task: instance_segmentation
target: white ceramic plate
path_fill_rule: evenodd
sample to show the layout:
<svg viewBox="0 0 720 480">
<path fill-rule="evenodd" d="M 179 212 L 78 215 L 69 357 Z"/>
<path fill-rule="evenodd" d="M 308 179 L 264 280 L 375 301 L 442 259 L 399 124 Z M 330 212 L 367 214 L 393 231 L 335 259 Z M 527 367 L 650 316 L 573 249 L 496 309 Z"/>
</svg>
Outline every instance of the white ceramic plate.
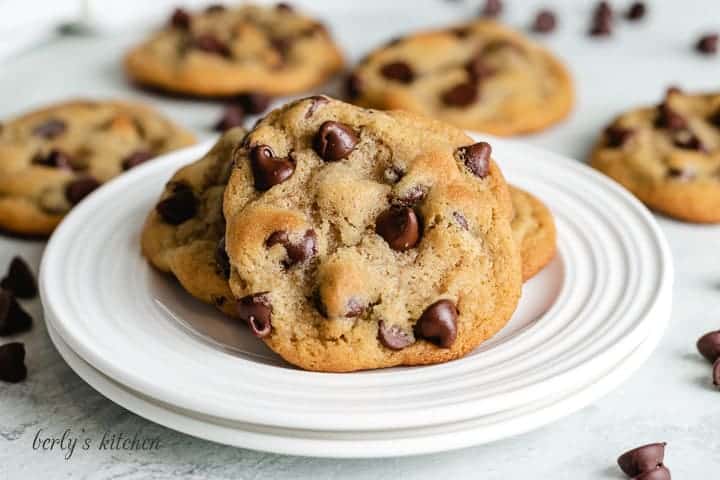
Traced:
<svg viewBox="0 0 720 480">
<path fill-rule="evenodd" d="M 543 274 L 526 285 L 518 311 L 504 330 L 463 359 L 440 365 L 343 374 L 327 374 L 299 371 L 285 364 L 244 329 L 231 324 L 212 309 L 186 297 L 169 278 L 153 271 L 139 254 L 138 237 L 145 215 L 154 205 L 165 182 L 177 168 L 196 159 L 211 146 L 207 143 L 165 156 L 116 179 L 86 198 L 65 220 L 52 237 L 41 264 L 41 293 L 46 313 L 65 342 L 90 365 L 122 385 L 165 404 L 227 421 L 305 430 L 368 431 L 443 425 L 505 411 L 568 392 L 606 375 L 607 369 L 628 356 L 669 313 L 673 273 L 669 249 L 653 218 L 640 203 L 608 179 L 581 164 L 549 152 L 512 142 L 493 139 L 494 153 L 510 181 L 538 195 L 552 209 L 558 226 L 559 256 Z"/>
<path fill-rule="evenodd" d="M 60 354 L 79 376 L 103 395 L 131 411 L 152 421 L 193 436 L 229 445 L 276 453 L 307 456 L 346 458 L 386 457 L 441 452 L 486 443 L 530 431 L 574 412 L 613 389 L 637 370 L 654 349 L 661 338 L 670 316 L 663 316 L 657 319 L 656 328 L 633 352 L 617 364 L 609 366 L 606 376 L 566 395 L 555 395 L 525 407 L 455 423 L 423 428 L 368 432 L 336 432 L 286 429 L 248 424 L 219 423 L 208 418 L 162 404 L 129 389 L 107 377 L 86 363 L 66 345 L 48 321 L 48 332 Z"/>
</svg>

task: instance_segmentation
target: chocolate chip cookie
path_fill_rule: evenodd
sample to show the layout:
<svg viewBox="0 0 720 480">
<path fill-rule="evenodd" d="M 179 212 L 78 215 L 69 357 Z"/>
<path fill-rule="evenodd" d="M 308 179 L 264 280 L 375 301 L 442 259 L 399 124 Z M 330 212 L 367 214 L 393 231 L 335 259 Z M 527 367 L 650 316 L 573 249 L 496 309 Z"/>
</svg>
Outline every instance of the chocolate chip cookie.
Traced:
<svg viewBox="0 0 720 480">
<path fill-rule="evenodd" d="M 543 269 L 553 258 L 556 252 L 556 229 L 551 212 L 539 199 L 527 192 L 514 186 L 510 186 L 510 193 L 514 210 L 514 215 L 511 226 L 516 243 L 520 250 L 523 280 L 525 281 L 531 278 Z"/>
<path fill-rule="evenodd" d="M 251 92 L 259 92 L 271 95 L 283 95 L 303 91 L 323 83 L 343 66 L 342 55 L 323 24 L 299 13 L 286 4 L 268 7 L 246 5 L 235 7 L 211 6 L 203 11 L 191 13 L 180 9 L 174 13 L 166 26 L 129 52 L 125 59 L 125 66 L 130 77 L 140 83 L 179 93 L 202 96 L 228 96 Z"/>
<path fill-rule="evenodd" d="M 143 105 L 125 102 L 77 100 L 60 104 L 27 114 L 3 124 L 0 128 L 0 228 L 26 235 L 49 235 L 68 211 L 102 183 L 135 166 L 159 154 L 194 143 L 193 135 L 174 124 L 154 110 Z"/>
<path fill-rule="evenodd" d="M 567 70 L 552 54 L 518 33 L 489 20 L 480 20 L 447 29 L 417 33 L 395 40 L 369 54 L 348 78 L 346 86 L 348 98 L 357 105 L 385 109 L 403 109 L 446 121 L 459 127 L 499 135 L 514 135 L 543 129 L 559 121 L 567 115 L 573 103 L 573 86 Z"/>
<path fill-rule="evenodd" d="M 223 209 L 227 225 L 225 248 L 230 262 L 230 287 L 237 301 L 237 314 L 268 346 L 288 361 L 305 369 L 336 372 L 395 366 L 438 363 L 461 357 L 502 328 L 512 315 L 520 295 L 521 271 L 519 254 L 512 235 L 507 186 L 491 155 L 491 146 L 484 142 L 476 143 L 459 129 L 406 112 L 383 112 L 356 107 L 325 97 L 310 97 L 271 112 L 247 136 L 235 153 L 235 163 L 225 192 Z"/>
<path fill-rule="evenodd" d="M 173 274 L 188 293 L 204 302 L 212 304 L 230 316 L 237 316 L 237 311 L 228 282 L 230 269 L 224 246 L 225 224 L 222 209 L 223 194 L 230 175 L 233 162 L 233 153 L 241 144 L 246 132 L 239 127 L 228 131 L 204 157 L 176 172 L 167 184 L 159 202 L 147 217 L 141 236 L 142 251 L 148 260 L 159 270 Z"/>
<path fill-rule="evenodd" d="M 690 94 L 672 87 L 659 105 L 635 109 L 621 115 L 602 133 L 591 155 L 591 165 L 620 183 L 651 208 L 668 215 L 686 221 L 700 223 L 720 223 L 720 94 Z"/>
</svg>

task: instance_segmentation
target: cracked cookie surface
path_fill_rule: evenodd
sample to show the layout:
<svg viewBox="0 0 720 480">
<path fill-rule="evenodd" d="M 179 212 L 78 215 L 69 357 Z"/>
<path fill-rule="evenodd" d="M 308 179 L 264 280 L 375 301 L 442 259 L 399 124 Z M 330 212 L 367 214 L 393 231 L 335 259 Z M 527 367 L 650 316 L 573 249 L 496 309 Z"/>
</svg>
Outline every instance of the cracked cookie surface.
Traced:
<svg viewBox="0 0 720 480">
<path fill-rule="evenodd" d="M 77 100 L 59 104 L 23 115 L 0 126 L 0 228 L 19 234 L 34 235 L 49 235 L 70 209 L 98 186 L 127 170 L 162 153 L 194 143 L 194 136 L 149 107 L 131 102 Z"/>
<path fill-rule="evenodd" d="M 224 214 L 227 222 L 226 249 L 231 264 L 230 287 L 237 301 L 237 314 L 268 346 L 289 362 L 309 370 L 342 371 L 444 362 L 465 355 L 504 326 L 516 308 L 521 286 L 520 258 L 510 228 L 511 207 L 506 183 L 491 157 L 491 146 L 475 142 L 458 129 L 408 113 L 367 110 L 324 97 L 310 97 L 275 110 L 258 123 L 235 153 L 235 162 L 224 197 Z"/>
<path fill-rule="evenodd" d="M 396 39 L 370 53 L 348 78 L 346 87 L 349 100 L 361 106 L 385 109 L 403 109 L 448 122 L 462 128 L 500 135 L 514 135 L 543 129 L 559 121 L 567 115 L 573 104 L 573 86 L 567 70 L 552 54 L 520 34 L 492 21 L 479 20 L 452 28 L 417 33 Z"/>
<path fill-rule="evenodd" d="M 523 280 L 527 281 L 542 270 L 554 257 L 556 252 L 556 227 L 551 212 L 540 200 L 531 194 L 517 187 L 510 185 L 510 193 L 514 210 L 514 214 L 511 224 L 513 235 L 520 251 Z"/>
<path fill-rule="evenodd" d="M 720 94 L 693 94 L 670 89 L 660 105 L 631 110 L 617 117 L 601 135 L 591 155 L 591 165 L 617 181 L 652 209 L 685 221 L 701 223 L 720 223 Z"/>
<path fill-rule="evenodd" d="M 140 83 L 179 93 L 203 96 L 227 96 L 248 93 L 262 93 L 270 95 L 284 95 L 303 91 L 323 83 L 343 66 L 342 55 L 323 24 L 299 13 L 287 5 L 280 4 L 272 7 L 245 5 L 234 7 L 211 6 L 203 11 L 193 13 L 177 9 L 167 26 L 130 51 L 125 58 L 125 66 L 129 76 Z"/>
</svg>

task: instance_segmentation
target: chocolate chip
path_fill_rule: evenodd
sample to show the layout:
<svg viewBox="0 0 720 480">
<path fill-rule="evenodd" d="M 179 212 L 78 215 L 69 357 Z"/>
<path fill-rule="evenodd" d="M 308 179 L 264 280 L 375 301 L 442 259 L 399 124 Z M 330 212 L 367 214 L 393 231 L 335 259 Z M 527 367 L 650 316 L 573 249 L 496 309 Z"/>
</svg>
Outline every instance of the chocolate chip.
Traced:
<svg viewBox="0 0 720 480">
<path fill-rule="evenodd" d="M 469 226 L 466 218 L 462 213 L 455 211 L 457 212 L 453 212 L 453 217 L 458 225 L 465 230 L 469 230 Z"/>
<path fill-rule="evenodd" d="M 436 302 L 429 306 L 422 314 L 415 327 L 415 332 L 416 336 L 423 338 L 438 346 L 445 348 L 451 347 L 455 340 L 457 335 L 457 327 L 456 323 L 458 315 L 458 310 L 452 301 L 443 299 Z"/>
<path fill-rule="evenodd" d="M 123 160 L 122 165 L 123 170 L 128 170 L 133 168 L 151 159 L 155 156 L 152 152 L 145 150 L 137 150 L 129 155 Z"/>
<path fill-rule="evenodd" d="M 669 469 L 663 465 L 632 478 L 631 480 L 671 480 L 671 475 Z"/>
<path fill-rule="evenodd" d="M 329 100 L 327 97 L 320 95 L 316 96 L 308 97 L 308 100 L 312 101 L 309 107 L 305 114 L 305 119 L 311 118 L 317 110 L 319 108 L 329 102 Z"/>
<path fill-rule="evenodd" d="M 228 46 L 214 35 L 209 33 L 199 35 L 193 39 L 192 46 L 197 49 L 212 54 L 219 55 L 225 57 L 231 57 L 231 52 Z"/>
<path fill-rule="evenodd" d="M 663 102 L 658 107 L 658 113 L 655 122 L 655 126 L 659 128 L 666 128 L 670 130 L 677 130 L 687 128 L 687 122 L 685 118 L 670 107 L 667 102 Z"/>
<path fill-rule="evenodd" d="M 382 345 L 392 350 L 401 350 L 414 343 L 414 339 L 411 334 L 407 332 L 397 325 L 387 325 L 384 320 L 380 320 L 378 328 L 378 339 Z"/>
<path fill-rule="evenodd" d="M 254 183 L 256 190 L 265 191 L 276 185 L 282 183 L 291 177 L 295 170 L 295 165 L 290 157 L 276 157 L 271 147 L 264 145 L 257 145 L 250 150 L 250 160 L 254 178 Z"/>
<path fill-rule="evenodd" d="M 239 105 L 227 105 L 225 108 L 220 118 L 214 126 L 214 130 L 221 132 L 224 132 L 232 128 L 243 125 L 245 114 L 243 107 Z"/>
<path fill-rule="evenodd" d="M 380 70 L 380 72 L 385 78 L 406 84 L 412 83 L 415 77 L 415 75 L 409 64 L 403 61 L 395 61 L 384 65 Z"/>
<path fill-rule="evenodd" d="M 52 139 L 60 135 L 66 131 L 66 123 L 62 120 L 55 118 L 50 118 L 44 122 L 34 127 L 32 131 L 33 135 L 39 136 L 48 139 Z"/>
<path fill-rule="evenodd" d="M 350 318 L 360 317 L 367 307 L 366 304 L 355 298 L 350 298 L 347 303 L 345 312 L 344 316 Z"/>
<path fill-rule="evenodd" d="M 68 183 L 65 189 L 65 197 L 72 205 L 76 205 L 78 203 L 100 186 L 100 183 L 94 178 L 90 176 L 82 176 Z"/>
<path fill-rule="evenodd" d="M 618 148 L 623 146 L 634 134 L 634 130 L 629 128 L 612 125 L 605 129 L 605 134 L 608 146 L 612 148 Z"/>
<path fill-rule="evenodd" d="M 72 170 L 72 157 L 59 149 L 52 149 L 47 155 L 43 156 L 39 154 L 33 158 L 33 164 L 54 168 Z"/>
<path fill-rule="evenodd" d="M 450 30 L 450 31 L 453 35 L 459 39 L 464 39 L 468 37 L 471 33 L 472 31 L 473 30 L 467 27 L 455 27 Z"/>
<path fill-rule="evenodd" d="M 17 383 L 26 379 L 27 375 L 27 369 L 24 362 L 25 358 L 25 349 L 23 344 L 18 342 L 12 342 L 0 346 L 0 380 L 10 383 Z"/>
<path fill-rule="evenodd" d="M 265 338 L 271 333 L 272 327 L 271 321 L 272 311 L 272 307 L 268 295 L 269 292 L 263 292 L 252 295 L 249 295 L 240 299 L 237 304 L 237 311 L 239 318 L 245 321 L 255 336 L 261 338 Z"/>
<path fill-rule="evenodd" d="M 668 177 L 676 181 L 690 181 L 695 178 L 695 174 L 694 170 L 688 168 L 684 168 L 670 167 L 667 173 Z"/>
<path fill-rule="evenodd" d="M 15 256 L 10 263 L 6 276 L 0 282 L 1 288 L 12 292 L 16 297 L 27 299 L 35 297 L 38 293 L 36 280 L 31 270 L 25 261 L 20 256 Z"/>
<path fill-rule="evenodd" d="M 175 28 L 183 30 L 189 30 L 191 22 L 191 17 L 189 13 L 185 10 L 180 8 L 176 8 L 173 13 L 170 20 L 170 25 Z"/>
<path fill-rule="evenodd" d="M 285 37 L 274 37 L 270 39 L 270 43 L 275 50 L 279 53 L 283 60 L 287 58 L 288 54 L 293 42 L 291 38 Z"/>
<path fill-rule="evenodd" d="M 611 19 L 604 17 L 594 20 L 589 33 L 593 36 L 606 36 L 611 34 Z"/>
<path fill-rule="evenodd" d="M 701 336 L 697 342 L 697 348 L 701 355 L 711 362 L 715 362 L 720 356 L 720 331 L 714 331 Z"/>
<path fill-rule="evenodd" d="M 684 149 L 700 151 L 704 151 L 706 150 L 702 142 L 696 135 L 691 132 L 687 130 L 681 130 L 674 135 L 673 142 L 674 145 L 679 148 Z"/>
<path fill-rule="evenodd" d="M 220 4 L 212 4 L 205 8 L 205 12 L 208 13 L 217 13 L 221 12 L 226 11 L 227 8 L 224 5 Z"/>
<path fill-rule="evenodd" d="M 486 142 L 479 142 L 468 146 L 462 147 L 457 150 L 457 155 L 467 168 L 476 176 L 480 178 L 484 178 L 488 175 L 490 166 L 490 158 L 492 151 L 491 146 Z"/>
<path fill-rule="evenodd" d="M 617 459 L 617 463 L 622 471 L 629 476 L 635 476 L 648 471 L 653 470 L 663 463 L 666 442 L 650 444 L 635 448 L 624 453 Z"/>
<path fill-rule="evenodd" d="M 412 208 L 406 207 L 392 207 L 379 215 L 376 221 L 376 233 L 382 237 L 394 251 L 404 251 L 413 248 L 419 243 L 421 236 L 421 229 L 420 220 Z"/>
<path fill-rule="evenodd" d="M 444 104 L 455 107 L 464 107 L 473 103 L 477 100 L 479 91 L 478 87 L 475 83 L 469 82 L 463 82 L 443 92 L 441 98 Z"/>
<path fill-rule="evenodd" d="M 486 0 L 484 5 L 481 11 L 481 15 L 487 17 L 494 17 L 498 16 L 502 12 L 503 6 L 501 0 Z"/>
<path fill-rule="evenodd" d="M 229 258 L 225 246 L 226 241 L 224 235 L 219 241 L 216 247 L 214 256 L 216 265 L 216 272 L 221 276 L 226 279 L 230 279 L 231 268 Z"/>
<path fill-rule="evenodd" d="M 314 230 L 308 229 L 305 233 L 298 241 L 294 242 L 290 240 L 288 232 L 283 230 L 273 232 L 267 239 L 265 243 L 268 248 L 278 244 L 282 245 L 286 249 L 287 258 L 283 263 L 287 269 L 299 263 L 304 262 L 317 254 L 317 237 Z"/>
<path fill-rule="evenodd" d="M 344 87 L 345 93 L 348 99 L 353 100 L 359 98 L 362 93 L 363 88 L 363 84 L 362 80 L 358 75 L 353 73 L 347 76 L 344 83 Z"/>
<path fill-rule="evenodd" d="M 156 210 L 162 219 L 167 223 L 173 225 L 178 225 L 183 223 L 196 215 L 198 208 L 198 201 L 192 190 L 188 185 L 181 183 L 175 183 L 171 194 L 157 204 Z"/>
<path fill-rule="evenodd" d="M 394 200 L 394 204 L 401 206 L 411 207 L 416 205 L 426 197 L 428 192 L 428 187 L 421 185 L 417 185 L 412 187 L 405 192 Z"/>
<path fill-rule="evenodd" d="M 555 29 L 556 25 L 556 19 L 555 15 L 552 11 L 548 10 L 540 10 L 537 14 L 533 23 L 532 30 L 538 33 L 547 33 L 551 32 Z"/>
<path fill-rule="evenodd" d="M 596 6 L 593 12 L 593 18 L 612 18 L 613 14 L 612 8 L 607 1 L 600 1 Z"/>
<path fill-rule="evenodd" d="M 263 93 L 255 92 L 251 92 L 238 96 L 237 100 L 244 111 L 250 114 L 259 114 L 264 112 L 268 108 L 272 101 L 272 97 Z"/>
<path fill-rule="evenodd" d="M 717 53 L 718 45 L 718 38 L 719 38 L 717 34 L 709 34 L 701 37 L 697 42 L 695 46 L 696 51 L 703 54 L 708 55 L 713 55 Z"/>
<path fill-rule="evenodd" d="M 345 158 L 353 151 L 359 140 L 358 136 L 354 130 L 349 126 L 335 121 L 326 121 L 321 126 L 314 138 L 313 145 L 315 151 L 324 161 L 337 161 Z"/>
<path fill-rule="evenodd" d="M 487 65 L 482 55 L 476 55 L 467 62 L 464 67 L 471 79 L 475 81 L 479 81 L 484 79 L 495 74 L 496 70 L 493 68 Z"/>
<path fill-rule="evenodd" d="M 642 2 L 634 2 L 628 9 L 625 16 L 628 20 L 635 21 L 642 19 L 646 13 L 646 5 Z"/>
<path fill-rule="evenodd" d="M 599 3 L 594 10 L 591 28 L 589 33 L 594 36 L 600 36 L 611 34 L 613 13 L 610 5 L 604 1 Z"/>
<path fill-rule="evenodd" d="M 15 297 L 11 291 L 0 289 L 0 336 L 7 336 L 12 335 L 30 330 L 33 322 L 32 318 L 22 307 L 17 301 Z"/>
<path fill-rule="evenodd" d="M 276 9 L 280 11 L 289 12 L 293 12 L 294 10 L 293 6 L 288 3 L 284 2 L 279 2 L 281 3 L 276 4 Z"/>
</svg>

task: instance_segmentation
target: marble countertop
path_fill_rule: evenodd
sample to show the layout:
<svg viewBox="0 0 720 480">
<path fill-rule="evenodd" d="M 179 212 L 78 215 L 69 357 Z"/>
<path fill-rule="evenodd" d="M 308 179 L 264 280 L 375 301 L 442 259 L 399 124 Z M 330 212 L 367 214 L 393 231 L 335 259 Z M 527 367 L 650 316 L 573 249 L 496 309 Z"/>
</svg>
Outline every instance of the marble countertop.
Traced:
<svg viewBox="0 0 720 480">
<path fill-rule="evenodd" d="M 629 447 L 654 441 L 668 441 L 666 461 L 676 479 L 711 478 L 720 467 L 720 393 L 712 386 L 710 366 L 695 352 L 695 341 L 704 332 L 720 328 L 720 226 L 695 226 L 657 217 L 673 251 L 676 274 L 671 324 L 657 350 L 632 378 L 610 394 L 581 411 L 539 430 L 497 443 L 441 454 L 381 460 L 333 460 L 283 456 L 227 447 L 189 437 L 144 420 L 109 401 L 85 384 L 61 359 L 47 336 L 39 301 L 26 303 L 37 321 L 32 332 L 19 337 L 28 349 L 29 380 L 17 385 L 0 384 L 0 478 L 85 478 L 89 479 L 190 478 L 248 479 L 255 478 L 482 478 L 489 480 L 538 478 L 567 479 L 624 479 L 614 464 L 616 456 Z M 524 29 L 540 4 L 553 4 L 560 21 L 559 31 L 541 40 L 568 62 L 576 81 L 579 101 L 571 117 L 560 126 L 522 140 L 583 160 L 598 131 L 617 113 L 635 104 L 656 103 L 668 85 L 676 84 L 686 89 L 719 89 L 720 57 L 702 58 L 690 49 L 698 34 L 719 26 L 720 8 L 715 1 L 650 2 L 650 17 L 638 26 L 623 22 L 610 39 L 589 39 L 585 34 L 592 1 L 505 1 L 510 5 L 504 19 L 511 25 Z M 206 137 L 221 108 L 217 104 L 165 98 L 133 90 L 125 81 L 118 62 L 119 55 L 142 33 L 132 31 L 92 36 L 62 36 L 0 64 L 0 119 L 52 100 L 79 95 L 136 97 L 149 101 Z M 458 20 L 476 11 L 478 2 L 437 0 L 385 2 L 369 0 L 354 12 L 310 0 L 303 4 L 320 15 L 326 13 L 338 38 L 354 60 L 376 43 L 413 28 Z M 77 450 L 66 460 L 66 450 L 34 448 L 46 437 L 61 437 L 67 429 L 66 439 L 89 438 L 96 442 L 107 432 L 160 438 L 159 448 L 145 451 Z M 15 254 L 22 254 L 37 270 L 44 243 L 0 236 L 0 267 L 4 268 Z"/>
</svg>

